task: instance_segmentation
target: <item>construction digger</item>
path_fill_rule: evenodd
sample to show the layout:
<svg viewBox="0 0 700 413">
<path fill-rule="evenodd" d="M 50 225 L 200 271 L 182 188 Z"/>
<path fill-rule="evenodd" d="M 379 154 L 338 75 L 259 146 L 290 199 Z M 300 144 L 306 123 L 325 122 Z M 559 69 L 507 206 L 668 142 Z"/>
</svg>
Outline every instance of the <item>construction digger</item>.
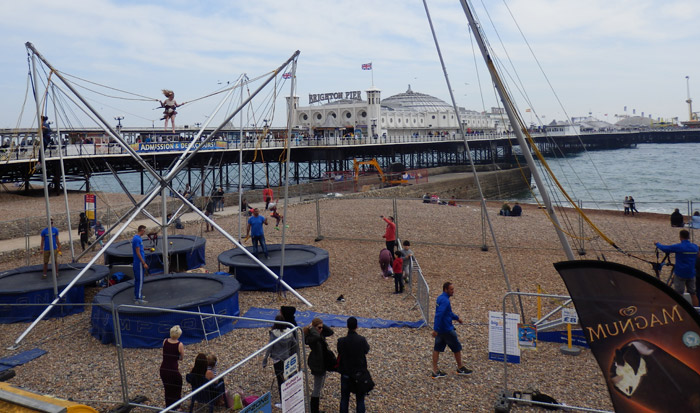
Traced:
<svg viewBox="0 0 700 413">
<path fill-rule="evenodd" d="M 389 186 L 393 186 L 405 184 L 409 182 L 402 178 L 402 172 L 391 172 L 386 175 L 375 158 L 374 159 L 363 161 L 358 161 L 357 159 L 353 159 L 354 178 L 355 183 L 357 184 L 359 180 L 360 172 L 360 165 L 367 165 L 375 168 L 379 176 L 381 181 L 382 187 Z"/>
</svg>

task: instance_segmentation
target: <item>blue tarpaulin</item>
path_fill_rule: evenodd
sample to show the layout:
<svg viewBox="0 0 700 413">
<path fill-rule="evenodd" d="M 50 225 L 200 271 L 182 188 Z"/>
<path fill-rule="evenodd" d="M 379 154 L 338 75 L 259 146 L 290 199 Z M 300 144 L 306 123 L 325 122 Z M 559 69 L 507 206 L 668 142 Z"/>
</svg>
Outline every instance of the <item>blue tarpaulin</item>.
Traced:
<svg viewBox="0 0 700 413">
<path fill-rule="evenodd" d="M 330 327 L 346 327 L 349 315 L 341 315 L 321 313 L 310 311 L 296 311 L 295 318 L 299 326 L 304 326 L 310 324 L 313 318 L 317 317 L 323 320 L 324 324 Z M 373 318 L 356 317 L 358 321 L 358 327 L 363 328 L 419 328 L 425 325 L 424 320 L 414 321 L 398 321 Z M 244 317 L 261 319 L 274 321 L 275 317 L 281 311 L 278 309 L 272 309 L 251 307 L 243 316 Z M 243 320 L 239 320 L 234 324 L 234 328 L 267 328 L 271 327 L 271 323 Z"/>
<path fill-rule="evenodd" d="M 39 348 L 35 348 L 12 356 L 5 357 L 0 359 L 0 372 L 4 371 L 9 369 L 26 363 L 32 360 L 41 356 L 47 352 Z"/>
</svg>

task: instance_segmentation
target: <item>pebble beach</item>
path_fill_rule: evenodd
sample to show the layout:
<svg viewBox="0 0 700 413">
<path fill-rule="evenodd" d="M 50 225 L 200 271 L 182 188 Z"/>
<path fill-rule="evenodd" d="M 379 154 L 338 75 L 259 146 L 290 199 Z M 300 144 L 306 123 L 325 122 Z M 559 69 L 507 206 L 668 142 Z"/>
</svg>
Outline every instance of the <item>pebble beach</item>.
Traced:
<svg viewBox="0 0 700 413">
<path fill-rule="evenodd" d="M 450 280 L 456 287 L 451 307 L 466 322 L 456 327 L 463 349 L 464 364 L 474 371 L 470 376 L 457 376 L 455 362 L 449 350 L 441 355 L 439 365 L 448 377 L 431 379 L 432 328 L 358 329 L 369 343 L 368 365 L 377 387 L 365 398 L 368 412 L 491 412 L 507 378 L 509 391 L 536 389 L 570 406 L 612 410 L 607 388 L 595 359 L 587 349 L 578 356 L 561 355 L 558 343 L 539 342 L 536 350 L 523 350 L 521 364 L 507 366 L 488 359 L 488 311 L 501 311 L 508 282 L 513 290 L 536 292 L 538 287 L 547 294 L 568 294 L 552 264 L 566 259 L 550 220 L 536 205 L 523 205 L 523 217 L 498 217 L 499 203 L 488 203 L 488 220 L 483 219 L 479 202 L 460 201 L 458 206 L 427 204 L 415 199 L 397 200 L 395 211 L 392 199 L 336 199 L 319 200 L 320 220 L 316 220 L 316 202 L 289 204 L 286 213 L 287 229 L 266 227 L 267 244 L 281 243 L 283 232 L 287 243 L 311 244 L 330 252 L 330 278 L 320 286 L 298 290 L 314 307 L 309 309 L 291 294 L 245 291 L 238 294 L 242 316 L 250 307 L 277 308 L 283 304 L 325 313 L 416 322 L 422 317 L 411 294 L 393 295 L 393 280 L 382 279 L 377 262 L 385 226 L 379 215 L 396 215 L 400 239 L 409 240 L 430 290 L 430 318 L 443 283 Z M 122 391 L 115 345 L 104 345 L 90 335 L 90 306 L 83 313 L 40 322 L 16 350 L 6 350 L 29 324 L 0 324 L 0 358 L 38 347 L 48 353 L 15 369 L 17 374 L 9 383 L 89 405 L 102 412 L 109 412 L 122 402 Z M 667 215 L 644 213 L 625 217 L 622 212 L 587 210 L 592 221 L 623 250 L 655 262 L 653 242 L 676 243 L 679 229 L 670 227 Z M 268 329 L 238 329 L 210 341 L 187 346 L 179 371 L 188 373 L 198 352 L 217 354 L 220 372 L 246 358 L 267 342 Z M 164 406 L 162 385 L 158 373 L 162 349 L 124 349 L 129 396 L 144 395 L 149 406 Z M 560 210 L 560 221 L 575 238 L 574 251 L 586 252 L 585 259 L 608 259 L 651 273 L 650 264 L 616 252 L 591 229 L 579 227 L 579 218 L 570 210 Z M 258 355 L 227 378 L 227 388 L 249 395 L 274 389 L 272 367 L 262 368 L 262 357 Z M 217 255 L 234 246 L 218 232 L 205 232 L 202 222 L 190 222 L 175 233 L 204 236 L 206 240 L 206 271 L 218 272 Z M 3 194 L 0 209 L 4 220 L 23 218 L 31 207 L 40 216 L 43 199 Z M 337 412 L 340 395 L 339 374 L 329 372 L 321 399 L 321 410 Z M 231 234 L 238 235 L 238 214 L 215 213 L 215 221 Z M 536 300 L 523 297 L 523 311 L 527 320 L 537 316 Z M 0 271 L 25 265 L 25 258 L 0 262 Z M 336 339 L 346 334 L 345 328 L 336 328 L 328 344 L 335 351 Z M 542 313 L 554 309 L 559 302 L 544 299 Z M 71 204 L 80 209 L 82 196 L 74 192 Z M 90 287 L 85 293 L 88 304 L 98 289 Z M 514 406 L 512 411 L 540 411 L 532 407 Z M 42 262 L 37 250 L 32 263 Z M 116 195 L 112 202 L 128 201 Z M 325 239 L 315 241 L 319 231 Z M 509 313 L 521 311 L 508 306 Z M 345 302 L 335 300 L 342 293 Z M 279 401 L 275 389 L 272 401 Z M 134 412 L 150 411 L 139 407 Z"/>
</svg>

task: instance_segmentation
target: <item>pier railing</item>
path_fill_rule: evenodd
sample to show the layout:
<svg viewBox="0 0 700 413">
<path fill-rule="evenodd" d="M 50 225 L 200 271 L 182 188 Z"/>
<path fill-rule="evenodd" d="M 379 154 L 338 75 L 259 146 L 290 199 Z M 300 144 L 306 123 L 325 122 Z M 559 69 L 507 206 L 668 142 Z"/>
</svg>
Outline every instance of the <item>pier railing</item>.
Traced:
<svg viewBox="0 0 700 413">
<path fill-rule="evenodd" d="M 331 147 L 423 143 L 445 142 L 463 140 L 458 134 L 426 135 L 416 135 L 404 134 L 376 137 L 296 137 L 291 140 L 292 147 Z M 2 140 L 6 143 L 0 148 L 0 162 L 4 161 L 38 159 L 39 148 L 33 146 L 34 138 L 30 136 L 21 138 L 3 136 Z M 60 148 L 63 152 L 63 156 L 94 156 L 127 154 L 125 150 L 115 143 L 102 143 L 100 138 L 88 143 L 76 143 L 62 144 Z M 216 151 L 223 150 L 278 149 L 285 148 L 285 140 L 272 138 L 254 138 L 215 140 L 215 148 L 207 149 Z M 467 136 L 467 141 L 483 141 L 514 138 L 509 134 L 471 134 Z M 143 143 L 177 143 L 187 144 L 189 141 L 172 140 L 172 137 L 163 136 Z M 47 145 L 47 160 L 59 157 L 59 144 Z M 126 140 L 133 143 L 134 148 L 138 153 L 171 152 L 182 152 L 182 150 L 140 150 L 138 143 L 131 139 Z"/>
</svg>

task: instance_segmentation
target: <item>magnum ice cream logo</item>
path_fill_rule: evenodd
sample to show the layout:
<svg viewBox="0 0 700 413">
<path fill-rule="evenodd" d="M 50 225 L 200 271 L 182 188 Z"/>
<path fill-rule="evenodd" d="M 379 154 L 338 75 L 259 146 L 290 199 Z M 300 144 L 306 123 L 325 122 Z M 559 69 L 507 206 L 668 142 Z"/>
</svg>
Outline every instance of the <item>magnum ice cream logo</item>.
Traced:
<svg viewBox="0 0 700 413">
<path fill-rule="evenodd" d="M 682 322 L 683 318 L 677 304 L 670 308 L 662 308 L 658 311 L 647 314 L 637 314 L 637 307 L 633 306 L 625 307 L 619 309 L 618 314 L 624 318 L 612 322 L 596 324 L 594 327 L 586 327 L 586 332 L 590 343 L 623 334 L 651 328 L 659 327 L 678 322 Z"/>
</svg>

